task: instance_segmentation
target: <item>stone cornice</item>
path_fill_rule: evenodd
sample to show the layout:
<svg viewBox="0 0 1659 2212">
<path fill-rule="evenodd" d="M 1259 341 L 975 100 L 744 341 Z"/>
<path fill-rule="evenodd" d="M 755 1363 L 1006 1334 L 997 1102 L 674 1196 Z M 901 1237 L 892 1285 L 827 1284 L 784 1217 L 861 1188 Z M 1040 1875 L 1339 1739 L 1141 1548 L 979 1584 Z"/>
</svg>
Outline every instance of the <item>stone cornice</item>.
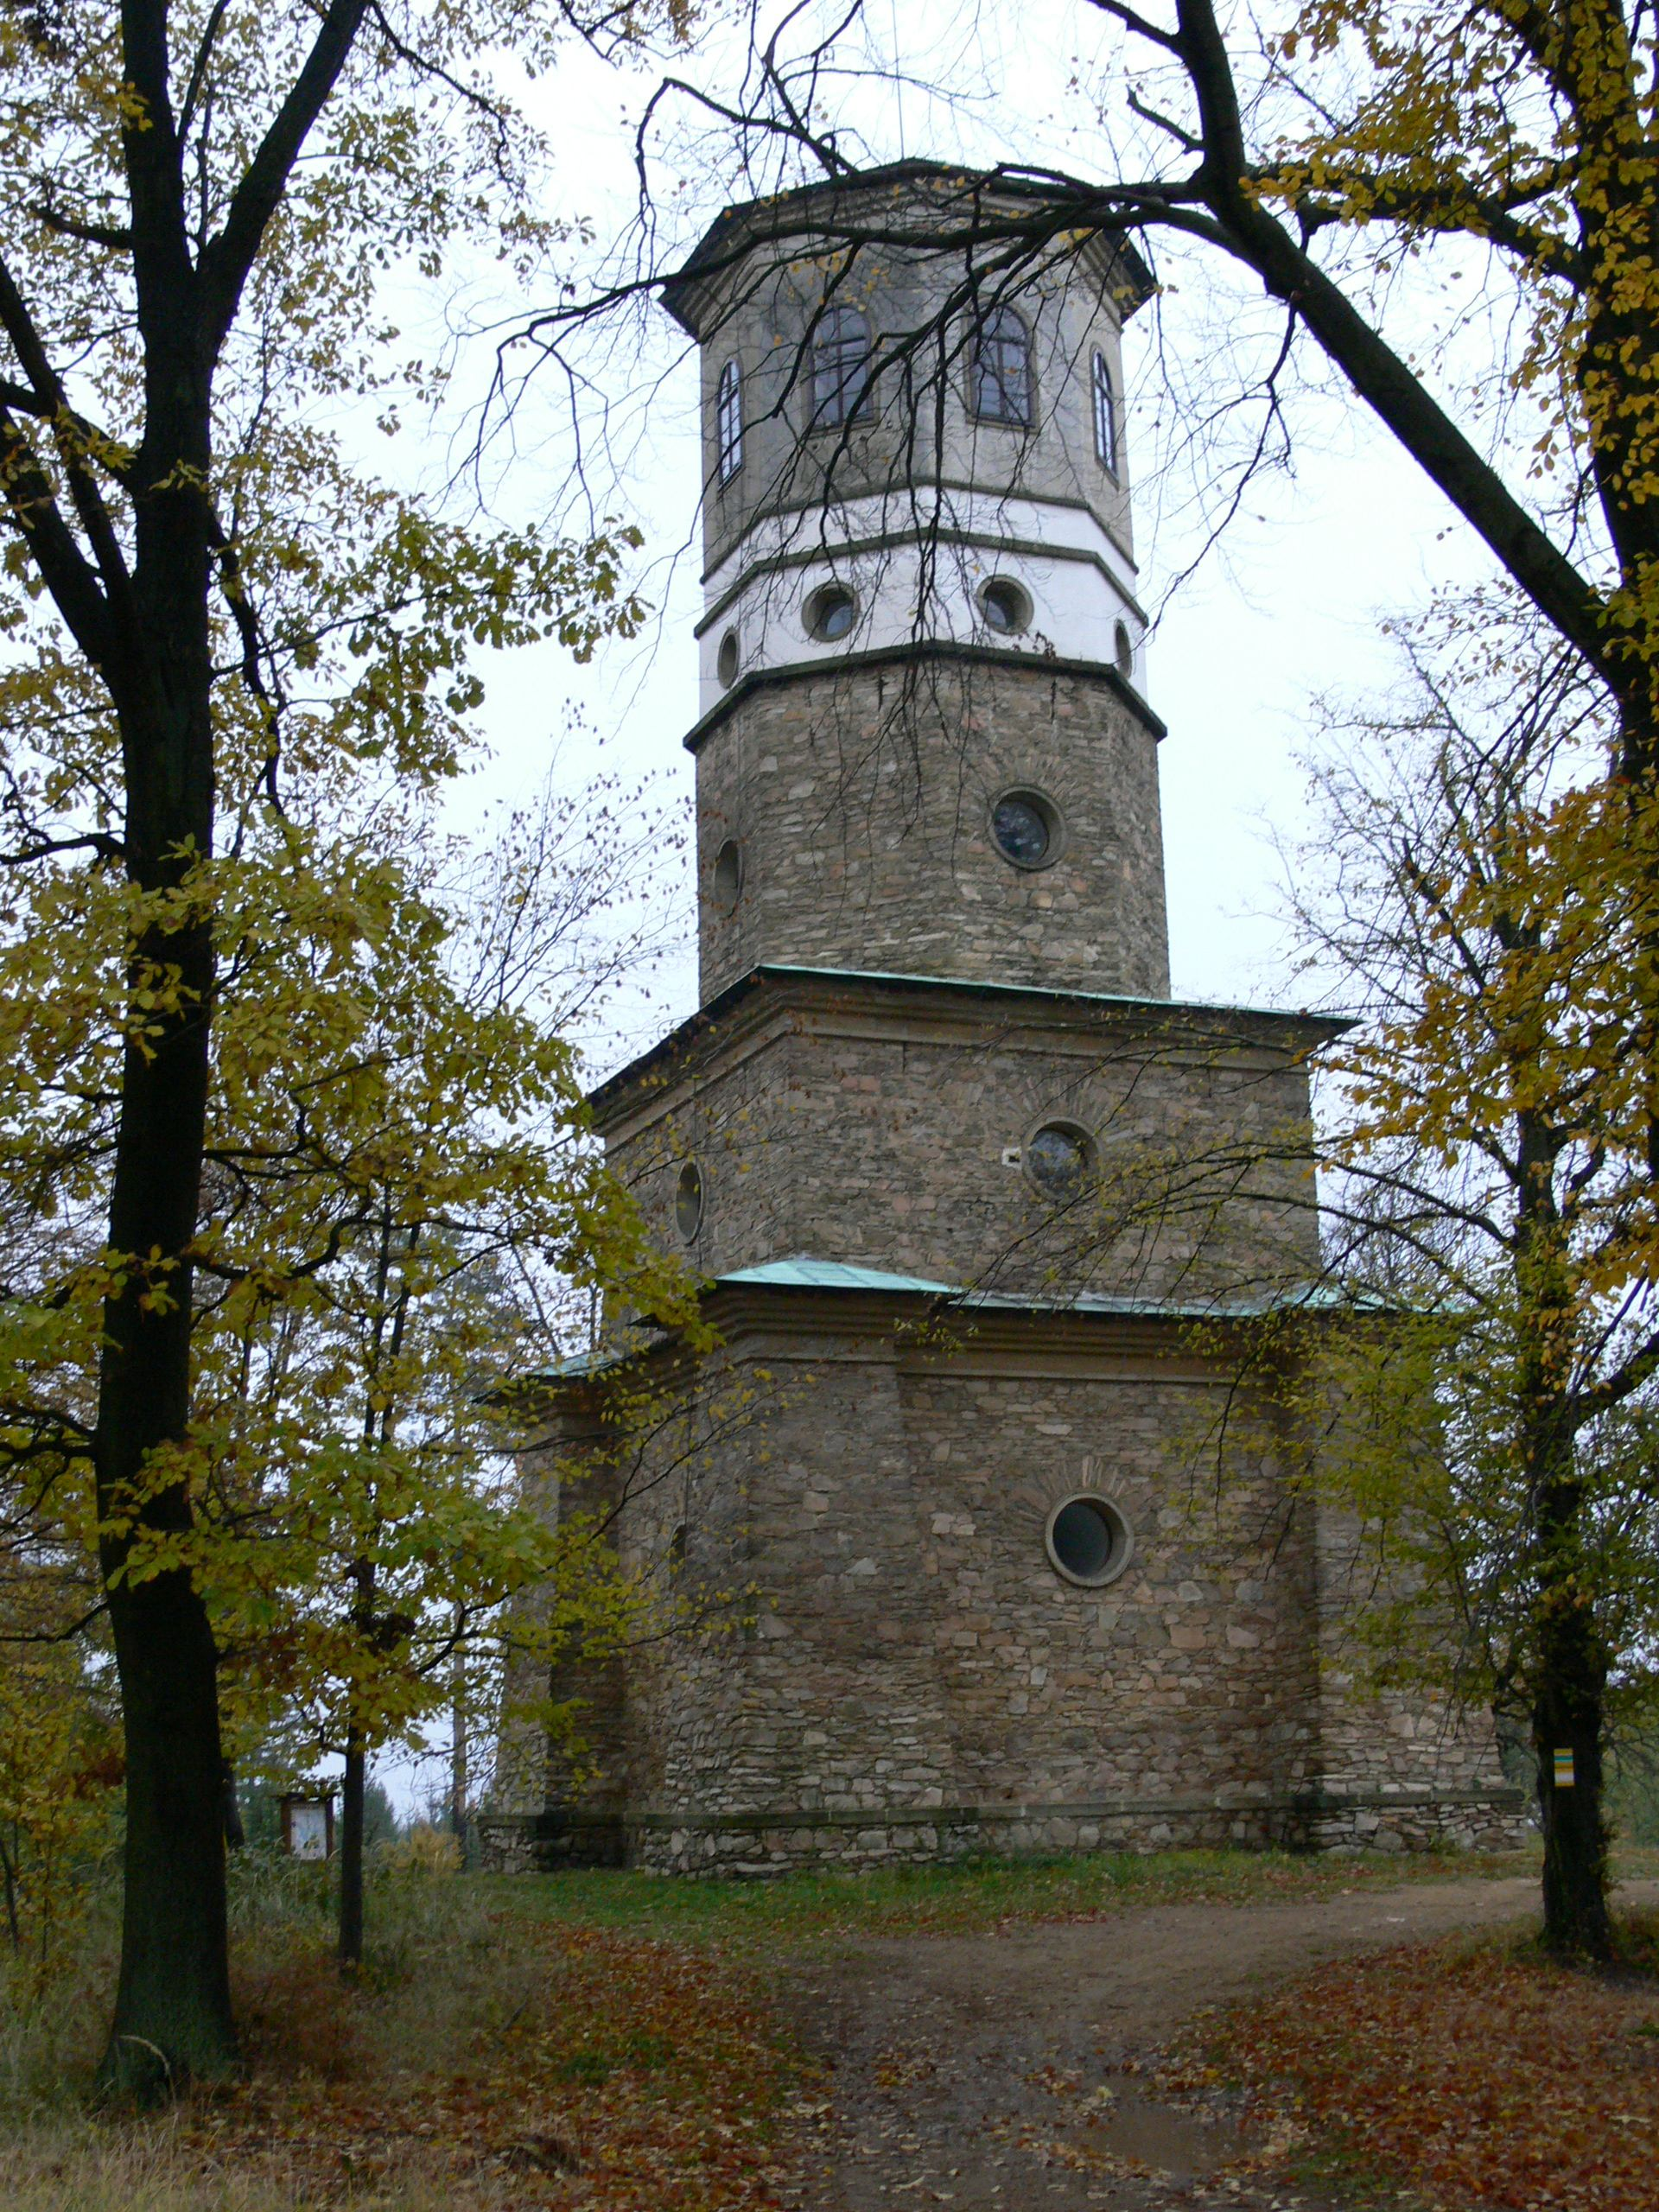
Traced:
<svg viewBox="0 0 1659 2212">
<path fill-rule="evenodd" d="M 613 1136 L 631 1119 L 651 1120 L 669 1107 L 668 1091 L 695 1081 L 804 1023 L 912 1041 L 946 1039 L 956 1031 L 964 1046 L 1039 1047 L 1059 1040 L 1084 1052 L 1118 1044 L 1139 1057 L 1238 1061 L 1253 1057 L 1268 1065 L 1300 1059 L 1351 1026 L 1343 1019 L 1302 1012 L 1239 1008 L 1128 997 L 1058 988 L 762 963 L 721 990 L 709 1003 L 588 1094 L 595 1127 Z"/>
<path fill-rule="evenodd" d="M 982 1289 L 945 1298 L 925 1291 L 838 1290 L 717 1279 L 703 1291 L 702 1309 L 731 1360 L 819 1367 L 847 1364 L 896 1366 L 909 1374 L 1102 1379 L 1121 1383 L 1211 1385 L 1236 1390 L 1242 1349 L 1253 1335 L 1300 1310 L 1294 1295 L 1237 1302 L 1125 1301 L 1112 1310 L 1069 1305 L 1039 1293 Z M 569 1373 L 528 1376 L 499 1402 L 514 1401 L 529 1423 L 552 1419 L 562 1446 L 569 1448 L 572 1419 L 587 1418 L 602 1405 L 608 1381 L 628 1370 L 661 1387 L 675 1367 L 695 1368 L 678 1335 L 665 1330 L 626 1355 L 572 1362 Z M 1309 1319 L 1328 1319 L 1328 1307 L 1307 1308 Z M 543 1432 L 523 1448 L 556 1440 Z"/>
<path fill-rule="evenodd" d="M 897 645 L 848 654 L 839 659 L 787 663 L 750 670 L 688 731 L 682 743 L 694 755 L 741 702 L 765 689 L 812 680 L 832 683 L 867 670 L 940 661 L 1014 670 L 1035 681 L 1065 676 L 1101 683 L 1160 741 L 1167 733 L 1167 727 L 1113 664 L 950 640 L 911 639 Z"/>
</svg>

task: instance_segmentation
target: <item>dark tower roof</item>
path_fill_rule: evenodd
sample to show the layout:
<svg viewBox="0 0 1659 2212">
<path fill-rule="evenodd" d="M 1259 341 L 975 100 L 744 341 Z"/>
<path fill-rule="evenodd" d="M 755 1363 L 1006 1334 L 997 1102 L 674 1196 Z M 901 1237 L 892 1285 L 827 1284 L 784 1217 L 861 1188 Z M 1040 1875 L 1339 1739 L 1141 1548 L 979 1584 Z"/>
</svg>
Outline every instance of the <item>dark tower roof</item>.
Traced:
<svg viewBox="0 0 1659 2212">
<path fill-rule="evenodd" d="M 1080 180 L 1004 169 L 984 170 L 915 158 L 835 177 L 727 207 L 713 222 L 682 267 L 663 282 L 663 302 L 689 334 L 700 340 L 714 280 L 738 265 L 759 245 L 819 250 L 827 243 L 896 246 L 946 253 L 980 245 L 1051 238 L 1057 211 L 1067 211 L 1067 225 L 1085 235 L 1079 251 L 1096 259 L 1103 279 L 1112 283 L 1125 321 L 1151 297 L 1155 287 L 1151 272 L 1130 239 L 1100 228 L 1097 194 Z"/>
</svg>

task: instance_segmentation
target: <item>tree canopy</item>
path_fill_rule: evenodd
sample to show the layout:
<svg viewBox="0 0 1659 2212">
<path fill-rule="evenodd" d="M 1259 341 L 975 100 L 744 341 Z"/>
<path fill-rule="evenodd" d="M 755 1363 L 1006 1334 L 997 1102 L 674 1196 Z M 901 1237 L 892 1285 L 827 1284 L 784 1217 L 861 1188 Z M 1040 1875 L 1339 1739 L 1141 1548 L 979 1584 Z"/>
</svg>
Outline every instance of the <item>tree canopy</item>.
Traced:
<svg viewBox="0 0 1659 2212">
<path fill-rule="evenodd" d="M 603 520 L 578 532 L 480 517 L 365 460 L 369 435 L 442 397 L 446 371 L 400 335 L 400 313 L 480 254 L 531 283 L 556 260 L 565 233 L 542 212 L 552 144 L 503 91 L 505 56 L 530 76 L 556 67 L 566 41 L 678 35 L 675 9 L 614 16 L 498 0 L 282 8 L 232 0 L 129 0 L 118 11 L 72 1 L 0 11 L 0 464 L 5 540 L 0 570 L 3 1038 L 14 1075 L 0 1135 L 7 1294 L 0 1313 L 0 1441 L 20 1504 L 97 1558 L 86 1599 L 109 1627 L 126 1742 L 125 1923 L 109 2079 L 141 2086 L 226 2064 L 234 2048 L 225 1961 L 217 1598 L 228 1580 L 257 1586 L 267 1559 L 273 1335 L 390 1222 L 395 1241 L 436 1220 L 463 1239 L 511 1201 L 577 1273 L 630 1268 L 639 1245 L 582 1155 L 570 1056 L 514 1006 L 467 1002 L 444 966 L 450 925 L 421 876 L 419 807 L 474 747 L 485 655 L 542 639 L 582 654 L 640 615 L 623 573 L 636 533 Z"/>
</svg>

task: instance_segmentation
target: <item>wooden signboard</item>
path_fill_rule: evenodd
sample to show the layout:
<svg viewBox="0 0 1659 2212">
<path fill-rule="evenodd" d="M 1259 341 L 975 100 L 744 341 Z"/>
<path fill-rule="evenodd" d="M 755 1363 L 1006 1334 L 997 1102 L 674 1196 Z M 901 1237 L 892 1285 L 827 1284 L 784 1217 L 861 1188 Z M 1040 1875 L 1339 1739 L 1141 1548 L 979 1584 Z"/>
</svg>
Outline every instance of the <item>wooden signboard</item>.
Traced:
<svg viewBox="0 0 1659 2212">
<path fill-rule="evenodd" d="M 291 1792 L 280 1800 L 283 1849 L 290 1855 L 306 1860 L 324 1860 L 332 1856 L 334 1846 L 334 1806 L 332 1794 L 320 1796 Z"/>
</svg>

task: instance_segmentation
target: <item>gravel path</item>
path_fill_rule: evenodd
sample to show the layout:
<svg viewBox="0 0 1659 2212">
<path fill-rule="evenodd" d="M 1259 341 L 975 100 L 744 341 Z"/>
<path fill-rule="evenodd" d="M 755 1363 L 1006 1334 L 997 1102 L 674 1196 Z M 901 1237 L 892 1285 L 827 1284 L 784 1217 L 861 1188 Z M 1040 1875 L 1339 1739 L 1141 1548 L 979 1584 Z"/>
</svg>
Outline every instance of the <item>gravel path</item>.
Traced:
<svg viewBox="0 0 1659 2212">
<path fill-rule="evenodd" d="M 966 2212 L 1257 2212 L 1296 2204 L 1308 2212 L 1343 2212 L 1331 2197 L 1268 2192 L 1223 2169 L 1239 2147 L 1227 2120 L 1179 2112 L 1146 2095 L 1127 2065 L 1163 2043 L 1183 2017 L 1335 1958 L 1524 1916 L 1535 1909 L 1536 1881 L 1525 1878 L 1452 1881 L 1300 1903 L 1173 1905 L 978 1936 L 874 1939 L 781 1968 L 779 1994 L 827 2071 L 823 2104 L 803 2116 L 817 2137 L 810 2193 L 799 2199 L 804 2212 L 924 2212 L 939 2203 Z M 1642 1883 L 1621 1892 L 1629 1902 L 1659 1901 L 1659 1884 Z"/>
</svg>

